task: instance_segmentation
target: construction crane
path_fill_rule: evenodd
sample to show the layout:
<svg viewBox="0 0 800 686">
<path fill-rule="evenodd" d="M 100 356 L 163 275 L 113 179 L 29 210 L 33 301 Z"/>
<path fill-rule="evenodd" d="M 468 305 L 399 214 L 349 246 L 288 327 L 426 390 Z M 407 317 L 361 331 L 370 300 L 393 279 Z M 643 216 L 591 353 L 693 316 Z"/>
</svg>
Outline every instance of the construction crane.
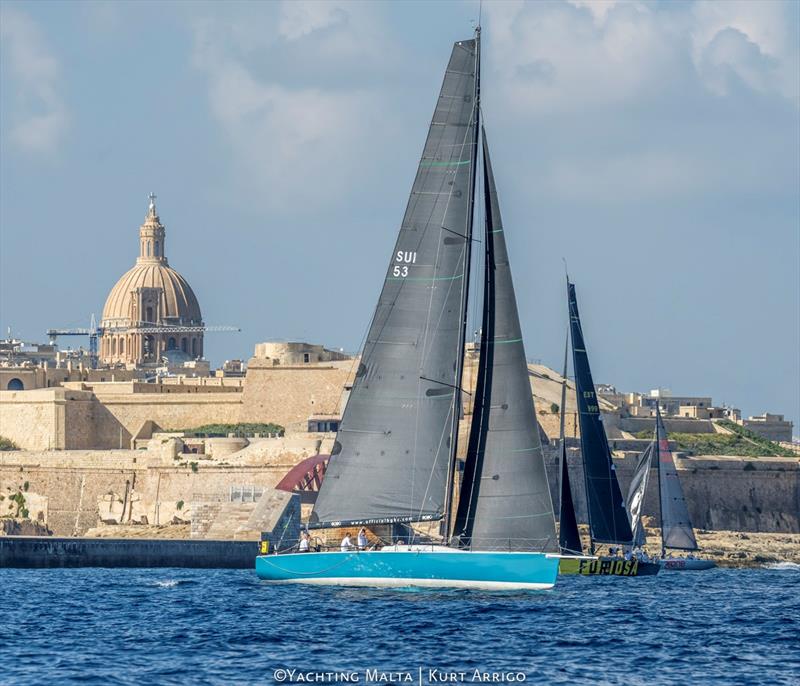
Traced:
<svg viewBox="0 0 800 686">
<path fill-rule="evenodd" d="M 156 325 L 145 326 L 148 322 L 139 322 L 126 326 L 104 327 L 97 327 L 95 317 L 93 313 L 89 328 L 64 328 L 47 330 L 47 335 L 51 344 L 56 344 L 58 336 L 89 336 L 89 352 L 91 369 L 96 369 L 98 357 L 98 337 L 107 332 L 111 333 L 133 329 L 138 333 L 146 334 L 157 333 L 195 333 L 218 332 L 240 332 L 241 328 L 224 325 L 200 326 L 165 325 L 160 326 Z"/>
</svg>

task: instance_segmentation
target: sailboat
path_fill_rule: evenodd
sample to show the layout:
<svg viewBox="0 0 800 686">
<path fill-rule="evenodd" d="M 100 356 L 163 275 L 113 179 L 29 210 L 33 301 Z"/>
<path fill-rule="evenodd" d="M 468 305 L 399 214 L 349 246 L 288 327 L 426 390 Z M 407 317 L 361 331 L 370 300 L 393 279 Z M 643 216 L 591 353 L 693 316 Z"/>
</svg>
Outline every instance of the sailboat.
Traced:
<svg viewBox="0 0 800 686">
<path fill-rule="evenodd" d="M 590 558 L 563 557 L 560 564 L 560 574 L 632 576 L 656 575 L 660 568 L 658 564 L 632 556 L 628 559 L 609 555 L 595 557 L 596 543 L 617 544 L 630 548 L 633 543 L 633 535 L 625 502 L 622 497 L 605 430 L 602 423 L 581 325 L 574 284 L 567 279 L 570 331 L 572 345 L 576 392 L 590 539 Z M 562 440 L 562 482 L 567 482 L 563 475 L 566 470 L 566 455 Z"/>
<path fill-rule="evenodd" d="M 413 535 L 411 524 L 441 522 L 441 544 L 422 543 L 406 538 L 379 549 L 261 555 L 255 560 L 258 577 L 272 582 L 368 586 L 509 589 L 546 589 L 555 585 L 560 551 L 531 390 L 504 233 L 486 136 L 480 124 L 480 28 L 472 38 L 454 44 L 404 217 L 321 488 L 308 524 L 311 529 L 403 525 Z M 484 251 L 482 322 L 477 385 L 463 477 L 456 480 L 458 426 L 462 409 L 462 379 L 472 243 L 481 243 Z M 482 237 L 472 238 L 479 148 L 482 153 L 482 187 L 486 217 Z"/>
<path fill-rule="evenodd" d="M 642 518 L 642 505 L 647 487 L 650 470 L 654 460 L 657 466 L 659 498 L 659 514 L 662 543 L 660 565 L 664 570 L 704 570 L 717 566 L 713 561 L 694 557 L 693 555 L 676 557 L 667 555 L 667 549 L 673 549 L 692 552 L 699 549 L 689 515 L 685 499 L 669 445 L 668 438 L 659 407 L 656 407 L 656 422 L 653 440 L 641 454 L 630 486 L 627 500 L 634 534 L 634 545 L 640 548 L 644 546 L 646 539 Z"/>
</svg>

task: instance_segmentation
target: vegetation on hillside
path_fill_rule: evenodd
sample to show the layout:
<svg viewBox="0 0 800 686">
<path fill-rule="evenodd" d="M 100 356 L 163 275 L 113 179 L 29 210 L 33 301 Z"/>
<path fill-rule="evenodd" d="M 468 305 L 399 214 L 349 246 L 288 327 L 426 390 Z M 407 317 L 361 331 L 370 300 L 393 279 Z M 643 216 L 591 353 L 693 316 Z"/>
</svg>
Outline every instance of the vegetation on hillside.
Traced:
<svg viewBox="0 0 800 686">
<path fill-rule="evenodd" d="M 165 432 L 170 433 L 182 433 L 188 437 L 226 437 L 232 435 L 239 437 L 244 437 L 253 436 L 256 434 L 263 436 L 270 434 L 276 434 L 283 435 L 285 430 L 284 427 L 273 423 L 239 423 L 235 424 L 209 424 L 194 428 L 180 429 L 170 429 Z"/>
<path fill-rule="evenodd" d="M 4 451 L 19 450 L 18 446 L 12 441 L 0 435 L 0 451 Z"/>
<path fill-rule="evenodd" d="M 709 433 L 687 433 L 669 432 L 669 439 L 675 442 L 677 451 L 689 453 L 693 455 L 724 455 L 754 457 L 772 456 L 787 457 L 795 457 L 793 452 L 728 420 L 719 420 L 718 424 L 732 431 L 732 434 Z M 635 434 L 637 438 L 652 439 L 653 431 L 645 430 Z"/>
</svg>

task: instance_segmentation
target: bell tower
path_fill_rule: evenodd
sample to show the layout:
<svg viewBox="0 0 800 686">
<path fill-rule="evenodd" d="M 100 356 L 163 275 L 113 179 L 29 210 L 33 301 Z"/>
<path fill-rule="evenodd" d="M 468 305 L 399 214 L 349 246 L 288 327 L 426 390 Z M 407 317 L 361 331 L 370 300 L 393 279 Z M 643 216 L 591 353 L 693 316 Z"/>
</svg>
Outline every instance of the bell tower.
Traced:
<svg viewBox="0 0 800 686">
<path fill-rule="evenodd" d="M 151 191 L 149 197 L 150 201 L 148 211 L 144 222 L 140 228 L 140 254 L 136 263 L 159 263 L 164 265 L 168 264 L 165 254 L 164 246 L 165 238 L 165 228 L 160 222 L 155 203 L 156 197 Z"/>
</svg>

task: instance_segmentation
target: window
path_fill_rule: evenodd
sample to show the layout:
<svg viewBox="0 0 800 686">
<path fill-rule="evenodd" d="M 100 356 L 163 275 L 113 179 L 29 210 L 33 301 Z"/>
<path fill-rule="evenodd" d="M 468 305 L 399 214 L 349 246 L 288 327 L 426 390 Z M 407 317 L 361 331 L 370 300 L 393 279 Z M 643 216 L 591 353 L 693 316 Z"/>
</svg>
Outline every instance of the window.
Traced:
<svg viewBox="0 0 800 686">
<path fill-rule="evenodd" d="M 155 241 L 154 248 L 154 256 L 159 256 L 159 241 Z"/>
<path fill-rule="evenodd" d="M 197 339 L 192 338 L 192 355 L 193 357 L 197 357 Z"/>
<path fill-rule="evenodd" d="M 310 354 L 308 353 L 304 353 L 303 356 L 303 362 L 305 363 L 309 363 L 310 361 Z"/>
<path fill-rule="evenodd" d="M 169 350 L 173 350 L 177 349 L 177 343 L 175 338 L 174 337 L 170 337 L 168 341 L 168 344 L 167 349 Z"/>
<path fill-rule="evenodd" d="M 146 321 L 148 322 L 152 322 L 154 321 L 153 316 L 153 308 L 149 305 L 146 309 Z"/>
</svg>

